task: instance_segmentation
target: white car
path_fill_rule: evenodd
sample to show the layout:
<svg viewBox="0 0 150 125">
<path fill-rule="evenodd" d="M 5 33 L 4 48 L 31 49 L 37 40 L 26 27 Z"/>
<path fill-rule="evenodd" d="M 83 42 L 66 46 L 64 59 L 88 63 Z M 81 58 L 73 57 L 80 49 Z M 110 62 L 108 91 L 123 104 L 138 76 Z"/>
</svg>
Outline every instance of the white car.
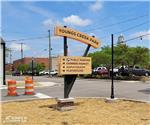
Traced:
<svg viewBox="0 0 150 125">
<path fill-rule="evenodd" d="M 38 73 L 40 74 L 38 75 L 49 75 L 49 71 L 42 71 Z M 50 72 L 50 76 L 51 74 L 53 76 L 58 74 L 56 70 L 51 70 Z"/>
<path fill-rule="evenodd" d="M 45 71 L 41 71 L 40 73 L 39 71 L 39 75 L 44 75 Z"/>
<path fill-rule="evenodd" d="M 51 70 L 50 73 L 50 75 L 54 76 L 52 75 L 57 75 L 59 73 L 55 70 Z"/>
</svg>

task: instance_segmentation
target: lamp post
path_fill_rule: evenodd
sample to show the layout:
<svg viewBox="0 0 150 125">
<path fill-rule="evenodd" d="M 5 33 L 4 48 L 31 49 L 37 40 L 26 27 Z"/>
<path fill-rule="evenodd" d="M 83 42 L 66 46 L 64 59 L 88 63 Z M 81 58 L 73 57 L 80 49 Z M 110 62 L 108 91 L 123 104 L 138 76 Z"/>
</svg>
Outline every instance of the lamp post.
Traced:
<svg viewBox="0 0 150 125">
<path fill-rule="evenodd" d="M 50 71 L 51 73 L 52 64 L 51 51 L 51 41 L 50 30 L 48 30 L 49 36 L 49 77 L 51 77 Z"/>
<path fill-rule="evenodd" d="M 111 74 L 112 77 L 111 82 L 112 80 L 111 85 L 111 99 L 114 99 L 114 86 L 113 73 L 113 51 L 114 53 L 113 48 L 113 43 L 114 45 L 113 41 L 114 41 L 113 35 L 112 33 L 111 38 L 112 46 L 111 44 L 112 48 L 112 76 Z"/>
</svg>

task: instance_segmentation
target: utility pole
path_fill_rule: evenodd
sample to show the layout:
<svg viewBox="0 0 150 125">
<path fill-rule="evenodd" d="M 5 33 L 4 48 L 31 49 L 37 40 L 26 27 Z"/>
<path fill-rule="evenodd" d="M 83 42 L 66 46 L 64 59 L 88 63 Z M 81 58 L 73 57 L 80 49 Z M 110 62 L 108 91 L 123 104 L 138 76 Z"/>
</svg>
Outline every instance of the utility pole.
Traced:
<svg viewBox="0 0 150 125">
<path fill-rule="evenodd" d="M 9 62 L 11 65 L 12 61 L 12 49 L 10 47 L 9 51 L 10 53 L 9 57 L 10 55 L 10 61 Z"/>
<path fill-rule="evenodd" d="M 51 74 L 50 73 L 52 68 L 52 64 L 51 51 L 51 41 L 50 30 L 48 30 L 49 36 L 49 77 L 51 77 Z"/>
</svg>

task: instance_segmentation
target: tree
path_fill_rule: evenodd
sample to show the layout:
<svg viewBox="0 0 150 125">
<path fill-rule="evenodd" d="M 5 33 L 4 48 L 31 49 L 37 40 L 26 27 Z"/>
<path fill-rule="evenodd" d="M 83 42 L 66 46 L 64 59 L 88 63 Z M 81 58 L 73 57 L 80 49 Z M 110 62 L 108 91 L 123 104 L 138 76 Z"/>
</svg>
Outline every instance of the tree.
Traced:
<svg viewBox="0 0 150 125">
<path fill-rule="evenodd" d="M 148 48 L 142 47 L 130 47 L 128 50 L 126 57 L 127 55 L 129 65 L 136 66 L 134 65 L 139 65 L 143 67 L 146 67 L 149 63 L 150 62 L 149 59 L 150 53 Z"/>
<path fill-rule="evenodd" d="M 100 66 L 105 66 L 109 68 L 111 65 L 111 48 L 108 46 L 104 46 L 106 47 L 102 47 L 101 51 L 97 51 L 93 53 L 91 53 L 87 56 L 92 57 L 92 67 L 94 68 Z"/>
<path fill-rule="evenodd" d="M 45 68 L 45 66 L 42 62 L 41 64 L 37 63 L 35 68 L 36 72 L 39 72 L 44 70 Z"/>
<path fill-rule="evenodd" d="M 119 44 L 116 46 L 114 46 L 114 65 L 116 66 L 120 66 L 124 65 L 129 66 L 131 65 L 132 66 L 138 65 L 149 69 L 150 67 L 150 50 L 148 48 L 142 47 L 130 47 L 124 44 Z M 92 64 L 93 68 L 97 67 L 98 66 L 105 66 L 109 69 L 111 65 L 111 55 L 112 57 L 111 51 L 111 47 L 107 46 L 103 47 L 102 48 L 100 51 L 93 52 L 95 53 L 91 53 L 87 56 L 92 57 Z"/>
<path fill-rule="evenodd" d="M 20 64 L 17 68 L 17 70 L 21 72 L 22 73 L 24 73 L 28 71 L 29 67 L 29 65 L 27 64 Z"/>
<path fill-rule="evenodd" d="M 127 52 L 129 47 L 127 45 L 123 44 L 118 44 L 118 45 L 114 47 L 114 64 L 117 65 L 128 65 L 128 63 Z"/>
</svg>

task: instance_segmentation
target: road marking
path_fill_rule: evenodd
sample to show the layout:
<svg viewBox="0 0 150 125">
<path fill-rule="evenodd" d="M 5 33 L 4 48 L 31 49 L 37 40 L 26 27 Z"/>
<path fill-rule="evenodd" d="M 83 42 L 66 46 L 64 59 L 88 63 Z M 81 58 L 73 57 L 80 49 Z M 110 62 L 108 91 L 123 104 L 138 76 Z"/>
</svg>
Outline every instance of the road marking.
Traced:
<svg viewBox="0 0 150 125">
<path fill-rule="evenodd" d="M 39 98 L 53 98 L 49 96 L 41 93 L 37 93 L 33 96 L 35 96 Z"/>
<path fill-rule="evenodd" d="M 140 81 L 122 81 L 120 82 L 129 83 L 140 83 Z"/>
</svg>

